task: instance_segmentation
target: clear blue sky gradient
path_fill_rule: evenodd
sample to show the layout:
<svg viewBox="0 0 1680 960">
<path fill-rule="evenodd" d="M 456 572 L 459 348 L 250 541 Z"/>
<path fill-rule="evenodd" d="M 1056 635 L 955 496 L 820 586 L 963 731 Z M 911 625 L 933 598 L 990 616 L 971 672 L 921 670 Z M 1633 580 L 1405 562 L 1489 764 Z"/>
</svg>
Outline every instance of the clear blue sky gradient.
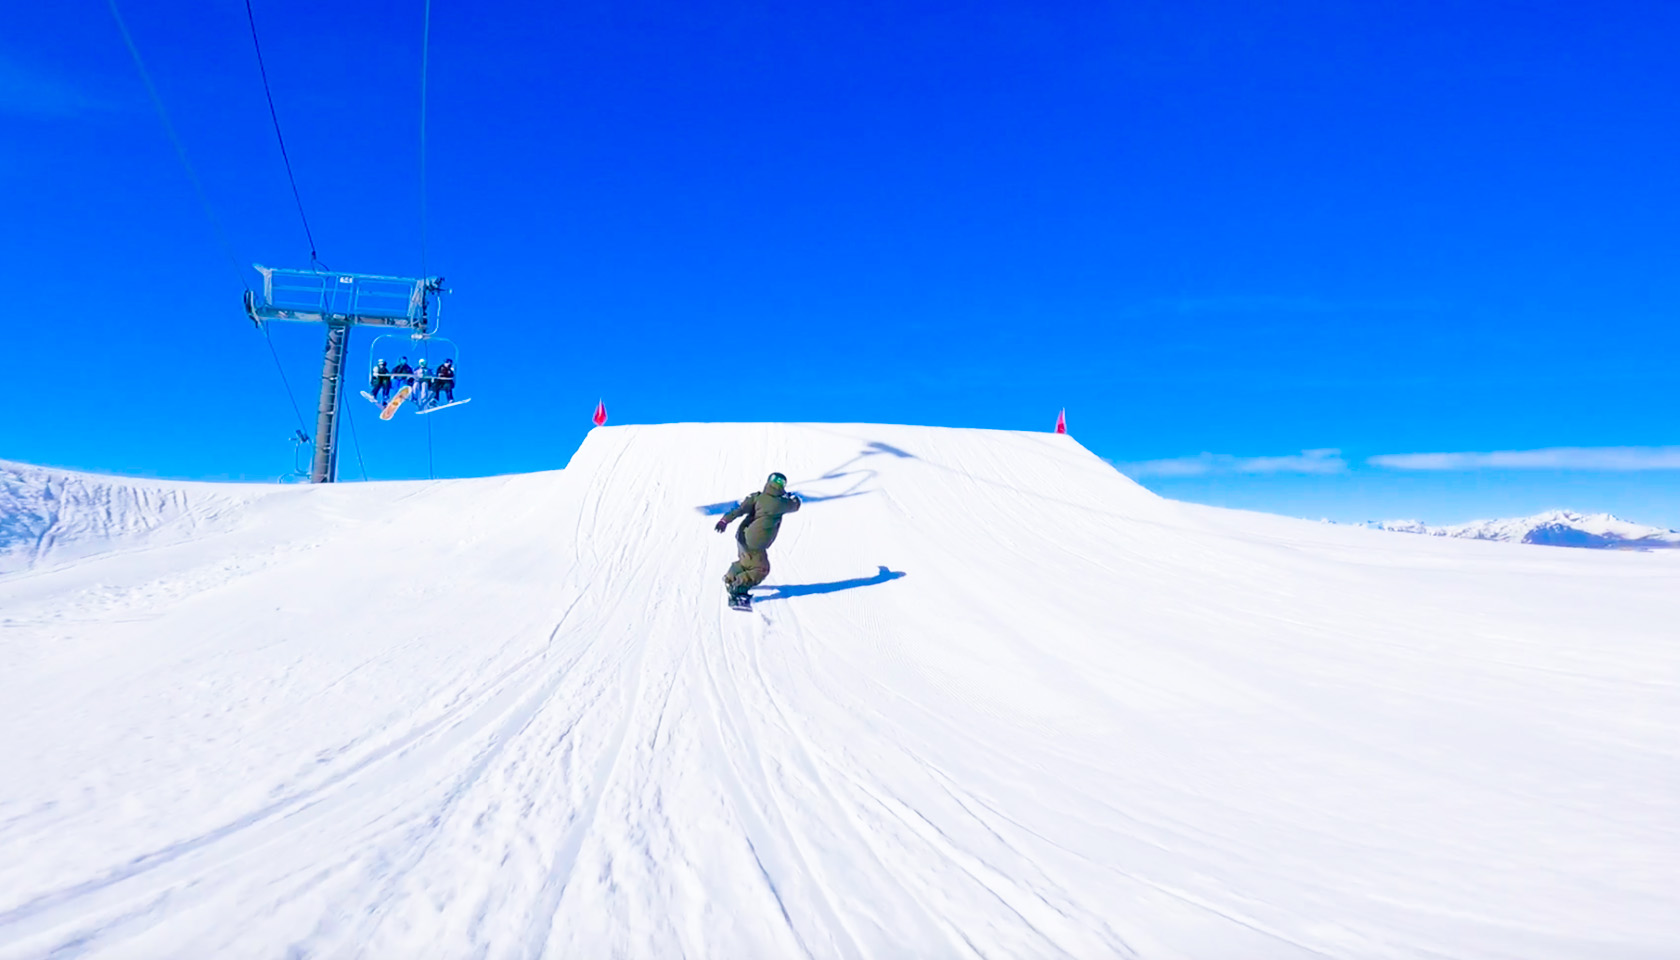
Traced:
<svg viewBox="0 0 1680 960">
<path fill-rule="evenodd" d="M 439 477 L 560 467 L 581 440 L 598 397 L 617 423 L 701 420 L 864 421 L 1047 430 L 1065 406 L 1075 437 L 1123 465 L 1217 453 L 1190 476 L 1139 470 L 1166 495 L 1341 521 L 1413 515 L 1436 523 L 1570 506 L 1680 527 L 1680 469 L 1399 470 L 1366 463 L 1378 454 L 1680 444 L 1675 356 L 1680 344 L 1680 74 L 1672 59 L 1680 6 L 1669 4 L 1062 3 L 820 4 L 594 2 L 473 4 L 436 0 L 432 19 L 428 265 L 450 281 L 444 330 L 459 343 L 463 409 L 381 425 L 360 405 L 340 462 L 345 479 L 378 478 L 427 476 L 427 420 Z M 265 345 L 238 308 L 242 285 L 202 211 L 103 3 L 83 1 L 0 8 L 0 326 L 11 357 L 0 457 L 86 469 L 176 477 L 270 479 L 290 468 L 293 415 Z M 412 275 L 420 271 L 418 151 L 421 3 L 255 1 L 274 94 L 322 261 L 340 269 Z M 241 3 L 123 3 L 123 11 L 240 263 L 306 266 L 309 252 L 280 163 Z M 312 431 L 322 330 L 276 326 L 272 336 Z M 1301 472 L 1281 457 L 1338 449 L 1332 472 Z M 359 371 L 372 335 L 360 331 L 352 350 Z"/>
</svg>

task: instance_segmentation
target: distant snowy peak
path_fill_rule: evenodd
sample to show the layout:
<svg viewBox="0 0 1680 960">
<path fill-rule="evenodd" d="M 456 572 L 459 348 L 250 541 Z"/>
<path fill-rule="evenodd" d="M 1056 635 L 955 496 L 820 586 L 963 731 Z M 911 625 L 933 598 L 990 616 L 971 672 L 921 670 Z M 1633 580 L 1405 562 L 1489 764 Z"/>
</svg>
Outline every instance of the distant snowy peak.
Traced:
<svg viewBox="0 0 1680 960">
<path fill-rule="evenodd" d="M 1415 520 L 1375 521 L 1369 526 L 1390 531 L 1458 538 L 1601 549 L 1655 549 L 1680 548 L 1680 533 L 1626 521 L 1607 513 L 1585 514 L 1563 510 L 1556 510 L 1521 518 L 1478 521 L 1451 526 L 1431 526 Z"/>
</svg>

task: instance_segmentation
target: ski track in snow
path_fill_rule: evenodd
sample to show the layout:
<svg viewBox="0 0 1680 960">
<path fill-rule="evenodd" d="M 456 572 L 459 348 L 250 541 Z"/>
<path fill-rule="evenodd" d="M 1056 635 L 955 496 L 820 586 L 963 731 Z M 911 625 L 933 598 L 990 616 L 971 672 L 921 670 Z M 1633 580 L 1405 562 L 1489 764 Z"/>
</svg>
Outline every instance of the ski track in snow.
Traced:
<svg viewBox="0 0 1680 960">
<path fill-rule="evenodd" d="M 1063 436 L 890 426 L 696 424 L 596 429 L 564 471 L 474 480 L 303 488 L 131 481 L 0 463 L 0 902 L 0 957 L 575 957 L 1654 958 L 1680 956 L 1680 588 L 1680 554 L 1606 554 L 1394 535 L 1161 501 Z M 786 521 L 752 614 L 725 610 L 719 577 L 734 553 L 705 511 L 746 491 L 772 469 L 785 470 L 808 505 Z"/>
</svg>

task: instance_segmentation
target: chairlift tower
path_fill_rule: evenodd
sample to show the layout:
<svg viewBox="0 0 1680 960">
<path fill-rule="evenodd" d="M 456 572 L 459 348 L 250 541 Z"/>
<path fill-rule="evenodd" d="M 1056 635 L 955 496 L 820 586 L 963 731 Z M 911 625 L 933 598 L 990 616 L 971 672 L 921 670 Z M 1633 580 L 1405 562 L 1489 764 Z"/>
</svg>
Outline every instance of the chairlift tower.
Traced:
<svg viewBox="0 0 1680 960">
<path fill-rule="evenodd" d="M 407 278 L 316 270 L 279 269 L 253 265 L 263 278 L 260 293 L 247 290 L 244 301 L 247 316 L 259 327 L 270 321 L 324 323 L 327 327 L 310 482 L 334 482 L 337 474 L 337 430 L 343 397 L 345 360 L 351 328 L 367 326 L 408 329 L 412 338 L 420 341 L 432 335 L 438 318 L 438 298 L 444 291 L 441 277 Z"/>
</svg>

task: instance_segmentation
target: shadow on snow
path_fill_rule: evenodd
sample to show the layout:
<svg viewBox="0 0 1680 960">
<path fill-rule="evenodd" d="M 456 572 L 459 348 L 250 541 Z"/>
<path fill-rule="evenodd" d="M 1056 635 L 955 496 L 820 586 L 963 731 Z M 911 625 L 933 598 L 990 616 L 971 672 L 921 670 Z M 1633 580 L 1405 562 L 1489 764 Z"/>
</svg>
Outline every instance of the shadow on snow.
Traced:
<svg viewBox="0 0 1680 960">
<path fill-rule="evenodd" d="M 875 575 L 825 583 L 777 585 L 774 592 L 754 596 L 754 603 L 765 601 L 817 594 L 823 594 L 883 583 L 904 577 L 906 573 L 902 571 L 893 571 L 882 564 Z"/>
<path fill-rule="evenodd" d="M 854 475 L 859 477 L 848 489 L 840 493 L 827 495 L 801 492 L 794 490 L 789 491 L 800 496 L 805 503 L 815 503 L 861 495 L 870 491 L 860 489 L 864 483 L 875 476 L 875 470 L 847 470 L 851 465 L 864 458 L 875 455 L 884 454 L 903 459 L 917 459 L 915 455 L 894 446 L 876 441 L 871 441 L 851 460 L 824 473 L 818 480 L 832 480 Z M 725 501 L 695 507 L 696 511 L 707 516 L 720 516 L 737 506 L 738 501 Z"/>
</svg>

